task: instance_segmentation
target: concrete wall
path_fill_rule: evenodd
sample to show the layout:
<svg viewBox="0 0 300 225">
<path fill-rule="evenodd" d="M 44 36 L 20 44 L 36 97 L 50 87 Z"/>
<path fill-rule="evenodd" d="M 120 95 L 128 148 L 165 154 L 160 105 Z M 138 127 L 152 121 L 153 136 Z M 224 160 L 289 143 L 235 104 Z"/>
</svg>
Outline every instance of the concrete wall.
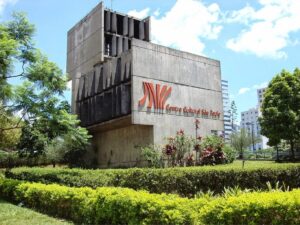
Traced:
<svg viewBox="0 0 300 225">
<path fill-rule="evenodd" d="M 139 162 L 140 160 L 140 146 L 144 146 L 153 143 L 153 126 L 137 125 L 131 125 L 124 127 L 95 133 L 93 139 L 93 144 L 95 148 L 97 163 L 99 167 L 130 167 L 139 166 L 143 164 L 143 162 Z"/>
<path fill-rule="evenodd" d="M 82 75 L 87 73 L 92 70 L 93 66 L 99 62 L 103 61 L 103 48 L 104 50 L 103 41 L 103 31 L 104 27 L 103 20 L 103 5 L 104 4 L 100 3 L 86 16 L 80 21 L 68 32 L 67 51 L 67 72 L 70 76 L 72 80 L 72 103 L 73 111 L 75 111 L 75 99 L 78 88 L 79 79 Z"/>
<path fill-rule="evenodd" d="M 164 138 L 168 136 L 174 136 L 179 129 L 184 129 L 187 134 L 195 136 L 195 117 L 199 117 L 200 123 L 200 128 L 198 132 L 201 136 L 210 135 L 212 130 L 223 131 L 224 127 L 223 122 L 223 111 L 221 85 L 221 80 L 220 65 L 219 61 L 214 60 L 188 53 L 149 43 L 134 40 L 132 43 L 132 51 L 133 57 L 132 66 L 132 86 L 133 90 L 132 103 L 132 124 L 154 125 L 154 142 L 158 144 L 165 142 Z M 144 96 L 143 82 L 165 85 L 172 87 L 172 91 L 167 100 L 165 105 L 184 107 L 189 107 L 197 109 L 204 109 L 208 111 L 220 112 L 221 114 L 219 118 L 207 116 L 197 115 L 189 113 L 177 112 L 168 113 L 164 110 L 149 109 L 145 106 L 139 107 L 139 100 Z"/>
</svg>

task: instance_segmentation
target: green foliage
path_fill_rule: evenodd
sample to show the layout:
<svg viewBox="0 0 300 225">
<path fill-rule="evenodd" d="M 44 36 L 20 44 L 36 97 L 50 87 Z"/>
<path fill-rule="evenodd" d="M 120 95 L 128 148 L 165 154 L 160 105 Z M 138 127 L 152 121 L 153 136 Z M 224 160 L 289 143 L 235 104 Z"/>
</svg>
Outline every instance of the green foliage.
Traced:
<svg viewBox="0 0 300 225">
<path fill-rule="evenodd" d="M 294 146 L 296 141 L 300 139 L 300 94 L 300 71 L 297 67 L 293 73 L 284 70 L 279 74 L 274 77 L 269 84 L 267 89 L 264 95 L 264 100 L 262 106 L 262 117 L 259 119 L 261 127 L 261 133 L 269 138 L 269 145 L 274 146 L 280 143 L 281 139 L 289 142 L 291 146 L 292 158 L 294 158 Z"/>
<path fill-rule="evenodd" d="M 291 188 L 296 188 L 300 187 L 300 164 L 270 164 L 273 166 L 259 166 L 247 169 L 247 163 L 245 167 L 246 169 L 242 169 L 242 164 L 238 161 L 239 165 L 235 164 L 213 167 L 209 166 L 199 167 L 194 167 L 158 169 L 143 168 L 99 170 L 62 169 L 36 168 L 16 168 L 7 173 L 6 176 L 11 178 L 46 183 L 57 183 L 69 186 L 73 186 L 82 187 L 87 186 L 95 188 L 105 186 L 125 187 L 132 188 L 137 190 L 142 189 L 147 190 L 153 193 L 176 193 L 182 196 L 192 197 L 200 191 L 206 191 L 211 190 L 216 194 L 224 192 L 224 187 L 234 187 L 238 186 L 242 189 L 267 189 L 266 182 L 270 182 L 273 186 L 278 182 L 283 183 Z"/>
<path fill-rule="evenodd" d="M 10 125 L 18 123 L 19 118 L 18 118 L 8 111 L 4 110 L 0 100 L 0 125 L 1 123 L 0 130 L 0 149 L 9 151 L 16 150 L 16 145 L 18 144 L 21 134 L 21 130 L 19 129 L 8 129 L 12 126 Z"/>
<path fill-rule="evenodd" d="M 180 166 L 184 165 L 185 157 L 187 153 L 191 153 L 193 144 L 193 139 L 185 134 L 184 129 L 183 131 L 182 129 L 177 132 L 175 137 L 171 137 L 167 138 L 168 142 L 165 147 L 163 151 L 164 155 L 168 158 L 169 166 Z"/>
<path fill-rule="evenodd" d="M 223 150 L 224 154 L 225 154 L 227 163 L 231 163 L 236 159 L 237 155 L 237 151 L 229 145 L 225 144 L 222 150 Z"/>
<path fill-rule="evenodd" d="M 0 149 L 2 140 L 6 140 L 10 141 L 9 146 L 16 147 L 17 142 L 20 142 L 17 146 L 21 156 L 36 157 L 45 153 L 45 148 L 56 138 L 63 138 L 65 144 L 69 149 L 65 157 L 71 164 L 77 164 L 87 146 L 88 140 L 90 137 L 85 129 L 80 127 L 76 116 L 69 114 L 70 107 L 67 101 L 63 101 L 61 96 L 66 89 L 67 78 L 56 64 L 52 62 L 35 47 L 33 43 L 33 38 L 35 30 L 34 26 L 28 20 L 25 14 L 21 13 L 14 13 L 12 21 L 0 24 Z M 13 85 L 9 82 L 9 78 L 19 77 L 23 82 L 18 85 Z M 13 74 L 13 69 L 14 65 L 21 66 L 22 70 L 20 74 Z M 15 136 L 14 140 L 9 140 L 7 134 L 11 134 L 11 137 Z M 3 123 L 3 115 L 5 115 L 6 123 Z"/>
<path fill-rule="evenodd" d="M 9 151 L 11 152 L 1 151 L 0 149 L 0 168 L 10 168 L 24 166 L 29 166 L 48 165 L 50 162 L 42 155 L 41 155 L 37 157 L 19 157 L 19 153 L 16 151 Z"/>
<path fill-rule="evenodd" d="M 146 160 L 148 162 L 148 166 L 151 167 L 157 167 L 155 168 L 161 167 L 162 161 L 162 152 L 159 146 L 153 145 L 148 145 L 150 146 L 142 147 L 141 148 L 141 154 L 142 158 Z"/>
<path fill-rule="evenodd" d="M 223 150 L 224 144 L 224 140 L 223 138 L 216 135 L 212 135 L 204 138 L 201 144 L 201 149 L 202 149 L 201 153 L 200 164 L 205 165 L 213 165 L 222 164 L 226 163 L 226 154 L 225 156 Z"/>
<path fill-rule="evenodd" d="M 194 200 L 190 200 L 185 198 L 181 198 L 175 195 L 157 194 L 150 194 L 145 191 L 136 191 L 125 188 L 98 188 L 95 190 L 88 188 L 71 188 L 53 184 L 47 185 L 36 183 L 21 183 L 17 181 L 0 179 L 0 196 L 4 196 L 7 199 L 21 201 L 27 206 L 35 208 L 47 213 L 53 215 L 69 219 L 81 224 L 130 224 L 134 225 L 141 224 L 195 224 L 196 214 L 196 209 L 203 205 L 205 201 L 200 199 Z"/>
<path fill-rule="evenodd" d="M 238 152 L 240 160 L 241 159 L 245 158 L 244 157 L 245 150 L 254 143 L 254 144 L 260 141 L 260 138 L 254 136 L 252 141 L 252 137 L 250 133 L 245 130 L 247 129 L 241 129 L 241 131 L 239 132 L 232 133 L 230 137 L 230 145 Z"/>
<path fill-rule="evenodd" d="M 51 142 L 46 148 L 45 155 L 46 153 L 46 158 L 52 163 L 53 167 L 55 167 L 57 163 L 63 162 L 64 157 L 68 150 L 64 144 L 64 140 L 60 138 L 57 138 L 51 141 Z"/>
<path fill-rule="evenodd" d="M 225 196 L 219 197 L 206 196 L 194 199 L 181 198 L 176 195 L 156 194 L 151 194 L 145 191 L 136 191 L 125 188 L 99 188 L 95 189 L 85 188 L 75 188 L 62 186 L 54 184 L 48 185 L 37 183 L 31 183 L 5 179 L 0 179 L 0 196 L 4 197 L 12 201 L 22 201 L 26 206 L 36 208 L 43 212 L 64 218 L 70 219 L 79 224 L 127 224 L 132 225 L 145 224 L 173 224 L 171 225 L 213 224 L 299 224 L 300 220 L 299 214 L 300 206 L 299 198 L 300 190 L 296 189 L 290 192 L 274 191 L 269 193 L 263 192 L 241 193 L 238 189 L 229 191 Z"/>
<path fill-rule="evenodd" d="M 223 138 L 216 135 L 210 135 L 212 136 L 207 136 L 204 138 L 203 139 L 201 145 L 202 149 L 204 149 L 211 148 L 215 150 L 222 151 L 222 150 L 224 146 L 224 140 Z"/>
<path fill-rule="evenodd" d="M 289 192 L 280 192 L 280 191 L 269 193 L 247 193 L 236 196 L 232 196 L 221 198 L 217 198 L 211 201 L 199 210 L 200 217 L 203 224 L 209 224 L 213 225 L 218 224 L 229 224 L 227 225 L 236 224 L 287 224 L 294 225 L 299 224 L 300 220 L 299 214 L 300 208 L 300 204 L 299 200 L 300 190 L 299 189 Z"/>
</svg>

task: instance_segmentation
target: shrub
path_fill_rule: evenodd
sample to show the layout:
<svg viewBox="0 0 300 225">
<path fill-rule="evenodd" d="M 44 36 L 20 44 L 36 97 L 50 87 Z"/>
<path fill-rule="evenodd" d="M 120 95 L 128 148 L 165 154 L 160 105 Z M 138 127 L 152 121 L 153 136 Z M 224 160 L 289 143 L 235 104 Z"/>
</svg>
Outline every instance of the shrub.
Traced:
<svg viewBox="0 0 300 225">
<path fill-rule="evenodd" d="M 11 168 L 21 166 L 32 166 L 45 165 L 49 163 L 45 156 L 41 155 L 36 157 L 29 157 L 31 156 L 25 157 L 20 157 L 18 152 L 16 151 L 7 152 L 3 151 L 0 150 L 0 168 Z"/>
<path fill-rule="evenodd" d="M 168 224 L 170 225 L 215 224 L 289 224 L 294 225 L 299 224 L 300 220 L 300 203 L 299 199 L 300 193 L 299 189 L 290 192 L 274 191 L 270 193 L 243 193 L 236 195 L 230 195 L 223 197 L 209 197 L 194 199 L 181 198 L 176 195 L 158 194 L 151 194 L 145 191 L 136 191 L 125 188 L 99 188 L 95 189 L 87 188 L 74 188 L 62 186 L 54 184 L 48 185 L 37 183 L 29 183 L 6 179 L 0 179 L 0 197 L 5 196 L 11 200 L 23 202 L 27 206 L 32 207 L 44 212 L 57 216 L 72 220 L 77 223 L 84 224 L 108 224 L 149 225 L 157 224 L 161 225 Z"/>
<path fill-rule="evenodd" d="M 275 166 L 262 168 L 253 168 L 248 169 L 225 167 L 222 166 L 218 167 L 192 167 L 178 168 L 156 169 L 145 168 L 141 169 L 136 168 L 128 169 L 87 170 L 75 169 L 28 168 L 16 168 L 6 173 L 7 177 L 35 182 L 52 183 L 57 183 L 69 186 L 74 186 L 81 187 L 86 186 L 94 188 L 105 186 L 127 187 L 135 189 L 142 189 L 147 190 L 153 193 L 176 193 L 180 195 L 189 197 L 194 196 L 197 192 L 210 190 L 216 193 L 222 193 L 225 187 L 233 187 L 238 186 L 243 189 L 267 189 L 266 182 L 270 182 L 273 186 L 278 182 L 292 188 L 300 187 L 300 168 L 299 164 L 275 164 Z"/>
<path fill-rule="evenodd" d="M 231 163 L 236 159 L 237 155 L 237 154 L 236 150 L 231 147 L 230 146 L 225 144 L 223 148 L 223 151 L 226 156 L 226 159 L 227 163 Z"/>
<path fill-rule="evenodd" d="M 224 139 L 221 137 L 214 135 L 210 136 L 208 136 L 204 138 L 201 144 L 201 148 L 203 149 L 201 153 L 200 162 L 201 165 L 212 165 L 223 164 L 227 162 L 226 157 L 226 156 L 223 151 L 224 145 Z"/>
<path fill-rule="evenodd" d="M 134 225 L 143 224 L 196 224 L 196 209 L 201 207 L 206 201 L 200 199 L 190 200 L 185 198 L 181 198 L 175 195 L 157 194 L 151 194 L 145 191 L 136 191 L 125 188 L 97 188 L 96 190 L 89 188 L 72 188 L 54 184 L 48 185 L 36 183 L 31 183 L 0 179 L 0 196 L 11 196 L 11 200 L 23 202 L 27 206 L 32 207 L 52 215 L 70 219 L 78 223 L 89 224 L 130 224 Z"/>
<path fill-rule="evenodd" d="M 286 224 L 293 225 L 300 224 L 300 203 L 299 198 L 300 194 L 300 190 L 298 189 L 290 192 L 284 192 L 276 191 L 269 193 L 247 193 L 236 196 L 232 196 L 225 198 L 217 198 L 211 201 L 199 210 L 199 215 L 203 224 L 212 224 L 210 225 L 221 224 L 227 225 L 236 224 L 269 224 L 276 225 Z"/>
<path fill-rule="evenodd" d="M 179 132 L 178 130 L 175 137 L 170 137 L 168 138 L 168 142 L 165 147 L 163 152 L 167 158 L 169 162 L 170 166 L 183 166 L 185 161 L 187 161 L 187 159 L 185 159 L 186 154 L 189 153 L 191 154 L 193 142 L 193 139 L 185 134 L 184 130 L 180 129 Z"/>
<path fill-rule="evenodd" d="M 141 148 L 141 154 L 142 158 L 143 158 L 148 162 L 148 166 L 151 167 L 157 167 L 155 168 L 161 167 L 162 161 L 162 153 L 159 147 L 160 146 L 152 145 L 148 145 L 150 146 L 142 147 Z"/>
</svg>

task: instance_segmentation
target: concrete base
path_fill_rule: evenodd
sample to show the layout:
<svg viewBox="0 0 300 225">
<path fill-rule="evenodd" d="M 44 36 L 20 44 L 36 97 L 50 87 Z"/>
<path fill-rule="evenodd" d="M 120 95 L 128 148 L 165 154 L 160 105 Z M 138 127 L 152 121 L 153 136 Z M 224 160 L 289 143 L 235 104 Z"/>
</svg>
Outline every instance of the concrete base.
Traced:
<svg viewBox="0 0 300 225">
<path fill-rule="evenodd" d="M 124 167 L 130 167 L 141 166 L 145 163 L 141 161 L 141 146 L 145 146 L 153 143 L 153 126 L 137 125 L 128 125 L 128 126 L 110 130 L 102 131 L 96 131 L 93 135 L 93 141 L 92 139 L 94 153 L 96 159 L 97 167 L 103 168 Z"/>
</svg>

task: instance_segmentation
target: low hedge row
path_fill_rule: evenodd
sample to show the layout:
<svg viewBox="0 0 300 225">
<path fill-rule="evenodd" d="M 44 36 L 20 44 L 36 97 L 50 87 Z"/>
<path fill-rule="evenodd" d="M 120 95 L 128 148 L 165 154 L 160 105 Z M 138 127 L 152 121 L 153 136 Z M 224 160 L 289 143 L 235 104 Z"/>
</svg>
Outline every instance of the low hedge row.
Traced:
<svg viewBox="0 0 300 225">
<path fill-rule="evenodd" d="M 105 187 L 94 189 L 85 187 L 77 188 L 62 186 L 55 184 L 46 185 L 39 183 L 32 183 L 19 181 L 8 179 L 0 179 L 0 197 L 16 202 L 21 202 L 25 205 L 39 210 L 45 213 L 68 219 L 80 224 L 115 224 L 119 225 L 126 224 L 134 225 L 143 224 L 197 224 L 197 216 L 196 212 L 207 200 L 201 199 L 195 200 L 191 200 L 174 195 L 161 194 L 151 194 L 145 191 L 136 191 L 126 188 L 111 188 Z"/>
<path fill-rule="evenodd" d="M 266 183 L 269 182 L 274 185 L 278 182 L 292 188 L 296 188 L 300 187 L 300 164 L 292 165 L 293 164 L 276 167 L 265 168 L 243 169 L 219 168 L 209 167 L 201 168 L 201 167 L 158 169 L 140 169 L 136 168 L 132 169 L 89 170 L 75 169 L 58 169 L 36 168 L 16 168 L 5 174 L 8 178 L 46 183 L 55 183 L 62 184 L 67 186 L 82 187 L 88 186 L 94 188 L 106 186 L 125 187 L 137 190 L 143 189 L 153 193 L 175 193 L 187 197 L 193 197 L 197 192 L 210 190 L 216 193 L 222 193 L 225 187 L 234 187 L 238 186 L 242 189 L 267 189 Z"/>
<path fill-rule="evenodd" d="M 151 194 L 145 191 L 136 191 L 125 188 L 110 188 L 104 187 L 95 189 L 87 188 L 75 188 L 63 186 L 55 184 L 48 185 L 37 183 L 31 183 L 7 179 L 0 179 L 0 197 L 24 203 L 25 205 L 53 215 L 72 220 L 77 223 L 84 224 L 109 224 L 148 225 L 181 224 L 185 225 L 194 224 L 287 224 L 291 225 L 300 223 L 300 189 L 295 189 L 289 192 L 283 192 L 275 191 L 271 193 L 251 193 L 241 194 L 237 196 L 192 199 L 182 198 L 176 195 L 160 194 Z"/>
</svg>

